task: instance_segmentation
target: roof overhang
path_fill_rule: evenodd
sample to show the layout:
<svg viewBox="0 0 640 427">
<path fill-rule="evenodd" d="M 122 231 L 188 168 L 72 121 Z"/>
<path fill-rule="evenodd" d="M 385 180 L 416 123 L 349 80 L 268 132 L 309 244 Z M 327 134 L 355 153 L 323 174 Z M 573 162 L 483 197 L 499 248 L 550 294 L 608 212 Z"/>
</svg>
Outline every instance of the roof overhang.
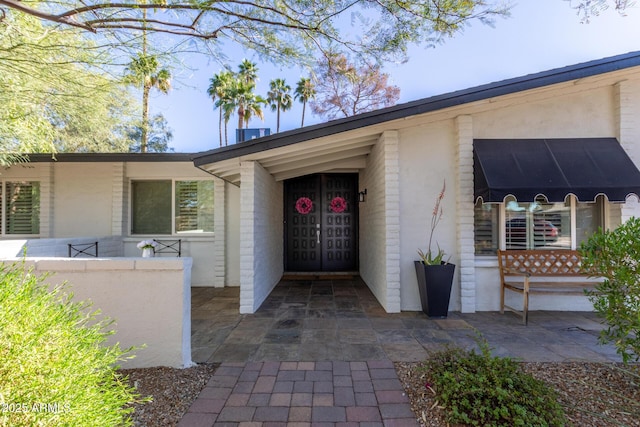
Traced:
<svg viewBox="0 0 640 427">
<path fill-rule="evenodd" d="M 240 166 L 243 161 L 256 161 L 272 175 L 278 181 L 314 173 L 327 172 L 354 172 L 366 166 L 366 157 L 370 152 L 372 147 L 378 140 L 379 134 L 363 135 L 343 138 L 323 138 L 255 152 L 249 154 L 201 165 L 200 168 L 216 176 L 236 185 L 240 185 Z"/>
</svg>

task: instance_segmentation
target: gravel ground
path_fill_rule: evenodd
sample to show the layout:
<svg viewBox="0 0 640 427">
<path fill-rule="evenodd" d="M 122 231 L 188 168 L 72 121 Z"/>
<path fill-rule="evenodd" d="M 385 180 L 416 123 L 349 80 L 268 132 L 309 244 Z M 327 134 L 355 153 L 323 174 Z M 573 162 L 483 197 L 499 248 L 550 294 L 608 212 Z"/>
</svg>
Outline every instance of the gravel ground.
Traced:
<svg viewBox="0 0 640 427">
<path fill-rule="evenodd" d="M 639 367 L 635 366 L 635 375 L 621 365 L 578 362 L 565 362 L 561 363 L 522 363 L 523 369 L 554 387 L 558 392 L 569 421 L 576 427 L 640 426 L 640 394 Z M 410 400 L 413 411 L 421 424 L 426 427 L 447 427 L 443 409 L 437 405 L 434 393 L 424 386 L 428 379 L 418 368 L 419 363 L 396 363 L 396 369 Z"/>
<path fill-rule="evenodd" d="M 618 364 L 610 364 L 575 362 L 557 363 L 522 363 L 523 369 L 554 387 L 559 393 L 569 421 L 576 427 L 598 427 L 617 426 L 640 427 L 640 366 L 635 366 L 635 376 Z M 141 396 L 152 396 L 152 402 L 134 405 L 134 426 L 168 427 L 176 425 L 216 370 L 216 364 L 202 364 L 188 369 L 154 368 L 123 370 L 131 385 L 135 386 Z M 425 427 L 447 427 L 442 408 L 438 407 L 434 394 L 424 386 L 428 379 L 418 368 L 420 363 L 408 363 L 400 362 L 395 364 L 396 370 L 410 400 L 412 408 L 419 422 Z"/>
<path fill-rule="evenodd" d="M 134 412 L 133 416 L 134 426 L 155 427 L 167 427 L 176 425 L 214 373 L 217 366 L 213 364 L 200 364 L 190 368 L 179 369 L 164 367 L 122 370 L 122 374 L 128 376 L 129 383 L 136 388 L 141 397 L 152 396 L 152 401 L 138 404 L 134 404 Z"/>
</svg>

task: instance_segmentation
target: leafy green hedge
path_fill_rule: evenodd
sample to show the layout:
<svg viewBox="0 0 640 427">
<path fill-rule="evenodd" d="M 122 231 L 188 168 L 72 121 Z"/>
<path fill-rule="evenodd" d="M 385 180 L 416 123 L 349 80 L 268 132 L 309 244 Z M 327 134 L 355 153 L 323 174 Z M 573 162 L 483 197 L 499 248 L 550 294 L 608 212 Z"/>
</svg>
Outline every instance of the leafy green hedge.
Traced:
<svg viewBox="0 0 640 427">
<path fill-rule="evenodd" d="M 478 426 L 562 426 L 566 424 L 566 418 L 563 410 L 557 399 L 557 393 L 543 382 L 522 371 L 518 362 L 510 358 L 492 357 L 486 341 L 478 339 L 481 352 L 467 351 L 457 348 L 451 348 L 437 353 L 429 358 L 423 365 L 432 384 L 427 385 L 435 391 L 438 404 L 445 407 L 448 423 Z"/>
<path fill-rule="evenodd" d="M 604 282 L 596 287 L 596 290 L 588 293 L 596 312 L 609 326 L 601 332 L 600 342 L 612 342 L 625 363 L 640 360 L 640 218 L 632 218 L 614 230 L 606 231 L 600 230 L 583 243 L 580 250 L 583 257 L 582 267 L 589 275 L 605 278 Z"/>
<path fill-rule="evenodd" d="M 117 346 L 106 346 L 107 328 L 111 322 L 97 319 L 97 312 L 90 313 L 86 303 L 75 303 L 58 287 L 50 291 L 41 278 L 26 270 L 22 262 L 9 266 L 0 264 L 0 425 L 15 426 L 131 426 L 130 414 L 132 410 L 129 404 L 137 399 L 135 393 L 117 373 L 117 364 L 127 354 Z"/>
</svg>

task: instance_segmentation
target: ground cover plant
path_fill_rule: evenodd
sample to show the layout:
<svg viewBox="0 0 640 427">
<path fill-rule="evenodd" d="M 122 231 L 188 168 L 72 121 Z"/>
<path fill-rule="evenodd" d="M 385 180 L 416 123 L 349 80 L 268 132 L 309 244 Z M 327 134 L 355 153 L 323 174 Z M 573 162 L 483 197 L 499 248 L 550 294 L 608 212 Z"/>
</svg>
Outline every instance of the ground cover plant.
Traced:
<svg viewBox="0 0 640 427">
<path fill-rule="evenodd" d="M 513 358 L 492 356 L 488 343 L 484 339 L 478 338 L 479 353 L 474 349 L 468 351 L 458 348 L 448 348 L 434 354 L 421 365 L 427 379 L 425 387 L 435 394 L 436 404 L 444 408 L 448 423 L 476 426 L 566 426 L 566 418 L 556 392 L 552 388 L 521 369 L 521 365 Z"/>
<path fill-rule="evenodd" d="M 11 265 L 0 264 L 0 362 L 0 425 L 17 426 L 131 426 L 131 404 L 138 399 L 134 391 L 117 371 L 118 363 L 129 354 L 118 347 L 105 345 L 110 321 L 97 318 L 99 313 L 88 311 L 88 303 L 73 302 L 61 286 L 50 290 L 45 283 L 22 263 Z"/>
</svg>

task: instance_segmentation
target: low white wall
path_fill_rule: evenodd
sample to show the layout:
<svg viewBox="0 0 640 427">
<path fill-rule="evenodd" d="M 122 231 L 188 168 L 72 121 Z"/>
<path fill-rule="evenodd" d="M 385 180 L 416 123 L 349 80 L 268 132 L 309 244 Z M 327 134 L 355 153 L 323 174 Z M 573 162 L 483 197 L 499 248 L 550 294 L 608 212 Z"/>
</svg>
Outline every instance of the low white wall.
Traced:
<svg viewBox="0 0 640 427">
<path fill-rule="evenodd" d="M 26 251 L 26 256 L 31 257 L 68 257 L 68 244 L 90 244 L 98 241 L 99 257 L 119 257 L 123 256 L 123 243 L 121 237 L 109 237 L 52 238 L 48 239 L 22 239 L 0 240 L 0 259 L 5 258 L 22 257 Z M 86 258 L 87 256 L 80 254 L 78 258 Z"/>
<path fill-rule="evenodd" d="M 214 236 L 191 236 L 187 237 L 175 236 L 139 236 L 135 237 L 126 237 L 122 239 L 124 248 L 121 256 L 130 257 L 141 257 L 141 250 L 136 246 L 140 241 L 154 239 L 163 240 L 174 240 L 181 239 L 182 257 L 189 257 L 193 259 L 193 265 L 191 273 L 192 283 L 192 287 L 210 287 L 214 285 L 215 267 Z M 164 253 L 160 254 L 156 254 L 156 258 L 175 258 L 177 254 L 169 253 Z"/>
<path fill-rule="evenodd" d="M 191 258 L 122 258 L 116 259 L 26 258 L 26 266 L 34 268 L 36 274 L 53 273 L 45 282 L 54 286 L 65 282 L 75 301 L 93 301 L 92 311 L 98 309 L 106 316 L 115 321 L 112 327 L 116 332 L 107 339 L 110 346 L 118 342 L 123 349 L 133 346 L 146 346 L 134 352 L 137 357 L 122 362 L 122 368 L 135 368 L 165 366 L 180 368 L 191 366 L 191 299 L 190 288 Z M 21 261 L 16 258 L 1 261 L 6 263 Z"/>
</svg>

